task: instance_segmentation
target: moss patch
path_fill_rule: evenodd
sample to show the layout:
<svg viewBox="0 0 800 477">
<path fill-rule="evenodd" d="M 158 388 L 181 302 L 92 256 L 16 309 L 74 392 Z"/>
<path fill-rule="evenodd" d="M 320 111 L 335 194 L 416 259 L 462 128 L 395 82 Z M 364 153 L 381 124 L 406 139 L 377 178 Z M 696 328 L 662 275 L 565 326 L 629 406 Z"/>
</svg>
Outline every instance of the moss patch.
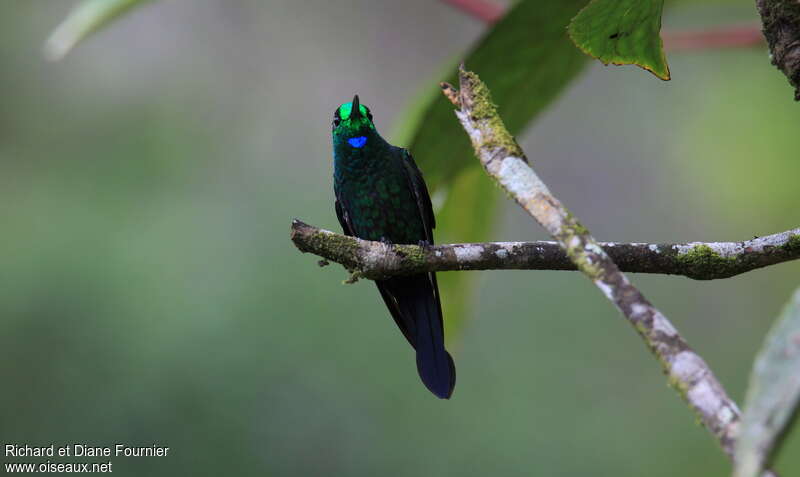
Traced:
<svg viewBox="0 0 800 477">
<path fill-rule="evenodd" d="M 787 241 L 781 248 L 782 248 L 788 252 L 793 253 L 800 253 L 800 235 L 792 235 Z"/>
<path fill-rule="evenodd" d="M 487 122 L 486 127 L 480 129 L 484 133 L 481 146 L 491 148 L 502 148 L 510 155 L 523 158 L 524 154 L 514 138 L 510 133 L 497 112 L 497 107 L 492 100 L 490 91 L 486 84 L 481 81 L 477 74 L 461 69 L 460 74 L 461 90 L 467 92 L 468 96 L 467 106 L 473 119 Z"/>
<path fill-rule="evenodd" d="M 566 221 L 569 224 L 568 227 L 571 231 L 573 233 L 578 236 L 590 236 L 590 231 L 578 221 L 572 213 L 568 211 Z"/>
<path fill-rule="evenodd" d="M 313 247 L 325 251 L 324 258 L 339 262 L 350 268 L 357 268 L 358 264 L 351 259 L 358 249 L 358 245 L 353 238 L 341 235 L 322 232 L 317 232 L 310 237 L 309 244 Z"/>
<path fill-rule="evenodd" d="M 676 257 L 678 262 L 684 270 L 686 275 L 695 279 L 708 279 L 732 276 L 738 273 L 740 259 L 734 258 L 723 257 L 712 249 L 707 245 L 697 245 L 688 252 Z"/>
<path fill-rule="evenodd" d="M 418 271 L 424 270 L 426 265 L 426 254 L 424 250 L 421 246 L 411 245 L 395 245 L 395 251 L 402 259 L 402 268 L 411 267 L 414 269 L 408 271 L 408 274 L 412 274 Z"/>
</svg>

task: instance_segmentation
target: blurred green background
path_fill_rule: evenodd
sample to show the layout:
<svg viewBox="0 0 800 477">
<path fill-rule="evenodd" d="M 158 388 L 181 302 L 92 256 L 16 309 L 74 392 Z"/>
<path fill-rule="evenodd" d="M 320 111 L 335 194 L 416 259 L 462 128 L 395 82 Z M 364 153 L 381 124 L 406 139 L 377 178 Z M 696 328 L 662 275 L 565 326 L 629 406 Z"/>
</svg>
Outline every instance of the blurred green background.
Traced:
<svg viewBox="0 0 800 477">
<path fill-rule="evenodd" d="M 317 268 L 315 257 L 298 253 L 287 237 L 292 217 L 338 231 L 333 206 L 329 125 L 334 108 L 358 92 L 390 140 L 403 111 L 482 35 L 484 25 L 436 1 L 159 1 L 132 12 L 81 45 L 60 64 L 42 60 L 41 44 L 73 2 L 0 1 L 0 248 L 0 442 L 36 445 L 79 443 L 170 446 L 168 458 L 113 458 L 116 475 L 568 476 L 726 476 L 731 465 L 673 391 L 636 334 L 589 282 L 572 272 L 481 272 L 470 296 L 471 320 L 449 343 L 458 367 L 458 386 L 451 402 L 435 400 L 418 381 L 411 349 L 398 332 L 371 283 L 342 286 L 342 267 Z M 799 226 L 797 188 L 800 117 L 785 78 L 771 66 L 764 45 L 755 48 L 669 54 L 673 80 L 665 83 L 634 67 L 606 67 L 594 62 L 520 139 L 542 177 L 599 239 L 629 241 L 742 240 Z M 769 325 L 800 280 L 800 264 L 792 262 L 714 283 L 639 274 L 632 278 L 710 364 L 736 400 L 741 403 L 752 359 Z M 663 26 L 672 30 L 759 21 L 751 1 L 668 3 Z M 493 240 L 544 240 L 546 234 L 512 203 L 504 201 Z M 800 473 L 800 440 L 788 441 L 777 466 L 786 476 Z"/>
</svg>

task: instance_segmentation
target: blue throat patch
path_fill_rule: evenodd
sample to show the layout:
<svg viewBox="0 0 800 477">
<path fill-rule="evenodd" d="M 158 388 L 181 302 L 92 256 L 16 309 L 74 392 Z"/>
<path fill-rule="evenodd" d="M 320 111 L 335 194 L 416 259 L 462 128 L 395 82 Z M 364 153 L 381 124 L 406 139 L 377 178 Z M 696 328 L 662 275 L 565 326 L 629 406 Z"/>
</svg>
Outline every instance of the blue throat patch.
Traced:
<svg viewBox="0 0 800 477">
<path fill-rule="evenodd" d="M 348 139 L 348 143 L 353 147 L 355 148 L 359 148 L 363 147 L 366 143 L 367 141 L 367 137 L 365 136 L 359 136 L 361 137 L 356 137 Z"/>
</svg>

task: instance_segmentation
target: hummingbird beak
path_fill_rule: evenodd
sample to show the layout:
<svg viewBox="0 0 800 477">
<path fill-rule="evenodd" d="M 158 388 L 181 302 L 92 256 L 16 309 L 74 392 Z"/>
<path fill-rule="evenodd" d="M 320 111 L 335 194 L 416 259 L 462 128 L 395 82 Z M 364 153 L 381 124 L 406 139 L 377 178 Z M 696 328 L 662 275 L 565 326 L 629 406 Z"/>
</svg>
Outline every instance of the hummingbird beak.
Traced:
<svg viewBox="0 0 800 477">
<path fill-rule="evenodd" d="M 351 119 L 359 119 L 361 116 L 360 108 L 360 104 L 358 95 L 355 95 L 352 102 L 352 106 L 351 113 L 350 115 Z"/>
</svg>

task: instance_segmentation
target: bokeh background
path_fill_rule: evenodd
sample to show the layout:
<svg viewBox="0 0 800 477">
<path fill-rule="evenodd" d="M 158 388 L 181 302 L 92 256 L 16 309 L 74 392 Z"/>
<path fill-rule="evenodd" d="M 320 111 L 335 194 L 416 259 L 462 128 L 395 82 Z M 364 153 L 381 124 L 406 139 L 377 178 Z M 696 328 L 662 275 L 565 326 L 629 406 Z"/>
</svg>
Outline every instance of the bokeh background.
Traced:
<svg viewBox="0 0 800 477">
<path fill-rule="evenodd" d="M 726 476 L 730 464 L 673 391 L 636 334 L 589 282 L 572 272 L 481 272 L 467 296 L 470 311 L 458 333 L 448 337 L 458 368 L 458 386 L 451 402 L 435 400 L 418 381 L 411 350 L 399 334 L 371 283 L 342 286 L 346 273 L 340 266 L 318 268 L 315 257 L 298 253 L 288 238 L 292 217 L 338 231 L 333 205 L 329 125 L 334 108 L 358 92 L 390 141 L 407 108 L 485 32 L 485 25 L 437 1 L 158 1 L 134 11 L 84 43 L 59 64 L 43 61 L 41 44 L 74 2 L 0 1 L 0 318 L 0 442 L 24 444 L 163 445 L 171 448 L 169 457 L 113 459 L 118 475 L 567 476 Z M 673 80 L 665 83 L 636 68 L 591 65 L 520 138 L 550 187 L 601 240 L 640 241 L 740 240 L 789 229 L 800 223 L 797 189 L 800 116 L 785 78 L 770 65 L 765 45 L 759 47 L 669 54 Z M 636 275 L 632 278 L 708 361 L 736 400 L 742 401 L 751 362 L 769 325 L 800 280 L 800 265 L 794 262 L 711 283 L 682 278 Z M 663 27 L 674 30 L 759 21 L 751 1 L 667 3 Z M 544 240 L 544 232 L 507 200 L 491 235 L 496 240 Z M 777 466 L 786 476 L 800 473 L 800 440 L 788 441 Z"/>
</svg>

